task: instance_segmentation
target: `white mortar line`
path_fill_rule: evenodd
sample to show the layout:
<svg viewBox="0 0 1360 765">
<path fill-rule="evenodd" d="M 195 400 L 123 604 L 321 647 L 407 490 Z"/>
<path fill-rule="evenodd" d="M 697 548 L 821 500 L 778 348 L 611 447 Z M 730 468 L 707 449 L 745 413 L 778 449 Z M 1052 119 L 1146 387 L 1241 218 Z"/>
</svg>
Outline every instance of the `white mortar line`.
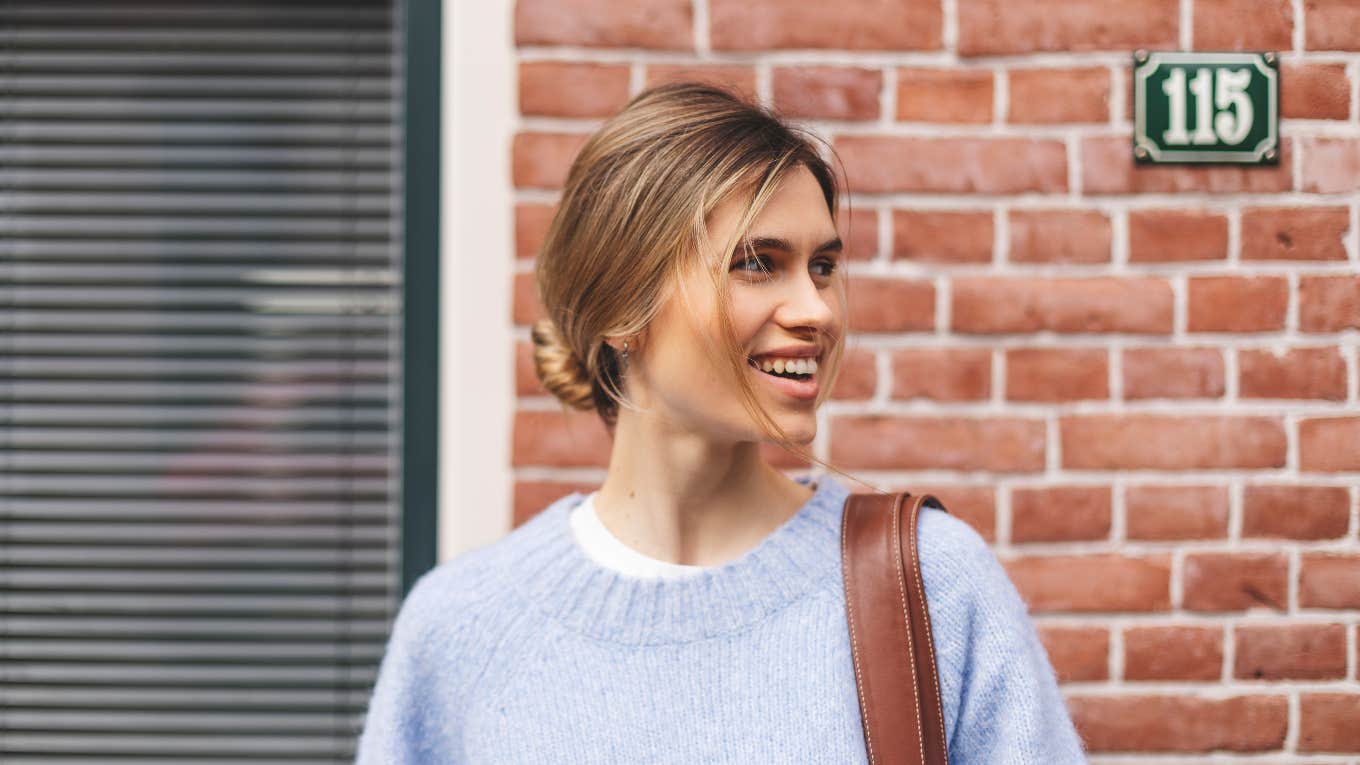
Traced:
<svg viewBox="0 0 1360 765">
<path fill-rule="evenodd" d="M 771 107 L 774 103 L 772 79 L 773 77 L 771 65 L 767 62 L 759 62 L 755 68 L 755 77 L 756 97 L 761 104 Z"/>
<path fill-rule="evenodd" d="M 1125 114 L 1125 102 L 1128 96 L 1125 89 L 1126 83 L 1122 66 L 1110 65 L 1109 69 L 1111 85 L 1110 92 L 1110 113 L 1109 126 L 1118 127 L 1125 125 L 1130 116 Z"/>
<path fill-rule="evenodd" d="M 992 107 L 993 115 L 992 124 L 998 128 L 1008 123 L 1009 113 L 1009 72 L 1004 69 L 998 69 L 993 71 L 993 96 Z"/>
<path fill-rule="evenodd" d="M 1109 647 L 1108 666 L 1109 682 L 1117 686 L 1122 684 L 1125 672 L 1125 663 L 1124 659 L 1125 645 L 1123 625 L 1115 624 L 1109 627 Z"/>
<path fill-rule="evenodd" d="M 1192 49 L 1193 43 L 1193 0 L 1180 0 L 1179 7 L 1179 46 L 1181 50 L 1187 51 Z"/>
<path fill-rule="evenodd" d="M 709 36 L 710 21 L 708 0 L 692 0 L 693 28 L 693 36 L 695 51 L 700 57 L 705 57 L 711 52 L 710 35 Z"/>
<path fill-rule="evenodd" d="M 957 0 L 942 0 L 941 6 L 942 14 L 942 28 L 941 33 L 943 49 L 953 60 L 957 60 L 958 27 L 957 14 Z"/>
<path fill-rule="evenodd" d="M 1303 0 L 1291 0 L 1291 6 L 1294 22 L 1291 38 L 1291 43 L 1293 51 L 1301 54 L 1305 49 L 1305 35 L 1306 17 Z"/>
<path fill-rule="evenodd" d="M 896 245 L 895 240 L 895 228 L 893 222 L 893 211 L 890 204 L 881 203 L 876 206 L 878 212 L 876 221 L 878 241 L 878 249 L 872 262 L 882 264 L 886 268 L 887 264 L 891 262 L 895 256 Z"/>
</svg>

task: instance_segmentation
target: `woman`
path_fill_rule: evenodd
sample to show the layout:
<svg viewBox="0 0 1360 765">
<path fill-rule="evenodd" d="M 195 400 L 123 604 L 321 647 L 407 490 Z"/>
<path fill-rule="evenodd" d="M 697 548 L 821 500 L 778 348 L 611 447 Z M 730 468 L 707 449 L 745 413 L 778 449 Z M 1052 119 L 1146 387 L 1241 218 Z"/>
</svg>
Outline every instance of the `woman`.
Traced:
<svg viewBox="0 0 1360 765">
<path fill-rule="evenodd" d="M 614 437 L 607 473 L 597 492 L 564 496 L 504 538 L 444 563 L 418 580 L 398 614 L 360 740 L 360 763 L 842 763 L 867 761 L 848 636 L 840 561 L 840 513 L 850 489 L 832 477 L 790 479 L 767 462 L 761 444 L 775 444 L 828 468 L 809 451 L 844 348 L 847 304 L 843 244 L 836 227 L 837 181 L 810 136 L 718 88 L 684 82 L 643 91 L 586 143 L 570 171 L 538 261 L 537 282 L 547 317 L 532 329 L 538 374 L 546 388 L 568 405 L 597 411 Z M 919 523 L 919 546 L 952 763 L 1084 763 L 1081 746 L 1023 602 L 986 544 L 967 524 L 943 512 L 924 512 Z"/>
</svg>

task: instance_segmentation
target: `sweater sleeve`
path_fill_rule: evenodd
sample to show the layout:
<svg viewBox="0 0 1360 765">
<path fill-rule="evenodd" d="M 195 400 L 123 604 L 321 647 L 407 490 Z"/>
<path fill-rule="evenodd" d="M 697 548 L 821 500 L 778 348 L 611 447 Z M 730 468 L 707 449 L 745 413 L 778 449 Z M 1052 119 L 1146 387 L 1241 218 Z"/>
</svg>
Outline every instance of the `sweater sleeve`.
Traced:
<svg viewBox="0 0 1360 765">
<path fill-rule="evenodd" d="M 362 732 L 357 745 L 356 765 L 412 765 L 431 761 L 437 748 L 431 737 L 440 732 L 426 723 L 438 705 L 433 683 L 436 677 L 430 662 L 433 620 L 433 579 L 428 572 L 414 586 L 403 602 L 394 621 L 370 699 Z M 452 753 L 461 756 L 461 752 L 440 751 L 441 762 L 457 765 L 462 760 L 446 758 Z"/>
<path fill-rule="evenodd" d="M 1015 765 L 1079 765 L 1087 762 L 1081 740 L 1069 716 L 1052 667 L 1024 602 L 985 540 L 963 520 L 935 510 L 925 510 L 920 517 L 922 575 L 929 599 L 933 588 L 943 603 L 930 602 L 932 628 L 937 645 L 942 641 L 958 641 L 947 649 L 952 670 L 957 671 L 958 700 L 949 743 L 950 762 L 954 765 L 1006 762 Z"/>
</svg>

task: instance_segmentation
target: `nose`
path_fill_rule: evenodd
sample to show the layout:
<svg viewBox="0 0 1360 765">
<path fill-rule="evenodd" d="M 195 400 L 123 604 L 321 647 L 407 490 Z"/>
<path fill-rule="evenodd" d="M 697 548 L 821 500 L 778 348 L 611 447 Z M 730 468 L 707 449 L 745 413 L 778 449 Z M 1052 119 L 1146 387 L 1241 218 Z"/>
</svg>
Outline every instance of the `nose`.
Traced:
<svg viewBox="0 0 1360 765">
<path fill-rule="evenodd" d="M 775 318 L 778 323 L 789 328 L 805 327 L 825 332 L 833 328 L 836 318 L 836 307 L 831 301 L 839 304 L 839 296 L 832 285 L 818 286 L 810 275 L 788 281 L 788 291 L 778 308 Z"/>
</svg>

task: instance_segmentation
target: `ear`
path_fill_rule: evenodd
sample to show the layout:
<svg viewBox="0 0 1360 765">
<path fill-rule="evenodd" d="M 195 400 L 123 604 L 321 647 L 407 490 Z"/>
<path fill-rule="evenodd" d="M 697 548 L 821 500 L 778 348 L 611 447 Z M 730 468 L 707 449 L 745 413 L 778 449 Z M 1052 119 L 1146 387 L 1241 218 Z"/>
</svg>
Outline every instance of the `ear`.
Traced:
<svg viewBox="0 0 1360 765">
<path fill-rule="evenodd" d="M 628 349 L 630 356 L 639 350 L 643 341 L 643 333 L 627 336 L 608 337 L 604 341 L 617 353 L 622 353 L 625 339 L 627 341 Z"/>
<path fill-rule="evenodd" d="M 622 354 L 625 338 L 628 342 L 628 349 L 630 357 L 635 349 L 635 341 L 630 337 L 626 338 L 622 336 L 617 337 L 610 337 L 605 339 L 605 343 L 610 347 L 616 357 Z"/>
</svg>

